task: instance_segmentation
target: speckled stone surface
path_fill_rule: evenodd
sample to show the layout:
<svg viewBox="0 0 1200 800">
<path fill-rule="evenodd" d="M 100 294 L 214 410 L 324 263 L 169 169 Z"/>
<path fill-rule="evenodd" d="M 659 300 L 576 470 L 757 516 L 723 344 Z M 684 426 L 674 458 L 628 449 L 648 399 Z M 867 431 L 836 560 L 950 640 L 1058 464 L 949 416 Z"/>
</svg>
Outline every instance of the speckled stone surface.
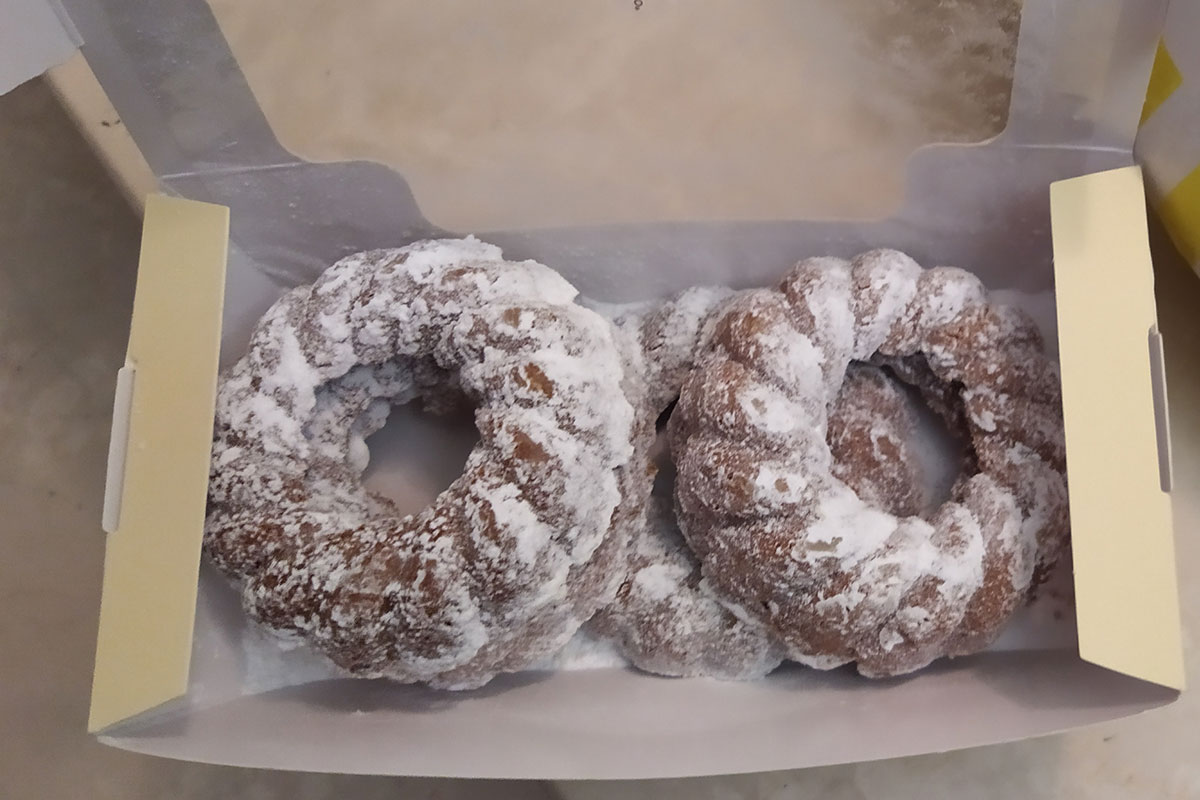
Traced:
<svg viewBox="0 0 1200 800">
<path fill-rule="evenodd" d="M 138 222 L 43 85 L 34 82 L 0 99 L 0 438 L 5 444 L 0 464 L 0 598 L 0 798 L 145 798 L 496 798 L 826 798 L 830 800 L 902 800 L 919 798 L 1140 800 L 1144 798 L 1200 798 L 1200 695 L 1194 691 L 1166 709 L 1084 731 L 994 747 L 874 763 L 735 777 L 651 782 L 542 784 L 517 782 L 484 786 L 477 782 L 295 774 L 184 764 L 139 756 L 100 746 L 84 734 L 104 542 L 99 521 L 114 372 L 123 360 L 137 251 Z M 1200 317 L 1200 282 L 1175 260 L 1159 256 L 1160 324 L 1166 336 L 1177 489 L 1174 495 L 1183 608 L 1192 684 L 1200 682 L 1194 642 L 1200 623 Z"/>
</svg>

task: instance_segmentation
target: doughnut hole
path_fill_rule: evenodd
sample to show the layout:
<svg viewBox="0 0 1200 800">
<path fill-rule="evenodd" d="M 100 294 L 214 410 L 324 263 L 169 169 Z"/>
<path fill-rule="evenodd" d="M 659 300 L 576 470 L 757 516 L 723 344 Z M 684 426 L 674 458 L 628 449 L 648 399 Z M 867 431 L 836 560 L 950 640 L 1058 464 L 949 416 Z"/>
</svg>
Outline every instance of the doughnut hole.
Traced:
<svg viewBox="0 0 1200 800">
<path fill-rule="evenodd" d="M 929 518 L 945 502 L 951 499 L 953 488 L 965 471 L 974 472 L 975 454 L 966 431 L 953 432 L 942 416 L 927 403 L 919 389 L 899 377 L 890 369 L 884 367 L 883 372 L 903 397 L 915 417 L 915 423 L 904 437 L 912 457 L 916 460 L 915 471 L 920 477 L 920 483 L 912 493 L 916 499 L 888 491 L 886 497 L 863 496 L 867 501 L 880 506 L 881 510 L 900 516 L 914 514 Z M 675 461 L 681 455 L 671 453 L 665 431 L 677 404 L 672 402 L 657 420 L 658 437 L 651 454 L 658 468 L 653 493 L 658 496 L 674 497 L 676 473 Z M 879 445 L 872 441 L 870 431 L 861 425 L 836 448 L 833 436 L 847 434 L 846 425 L 827 428 L 826 441 L 837 456 L 848 461 L 854 458 L 854 449 L 868 453 Z M 847 379 L 834 405 L 855 404 L 862 387 L 852 379 Z M 892 466 L 871 467 L 858 464 L 858 468 L 898 472 L 909 472 L 893 462 Z M 908 480 L 908 475 L 876 475 L 871 478 L 883 486 L 887 478 Z M 717 404 L 711 395 L 699 403 L 710 412 Z M 851 363 L 871 371 L 870 366 L 862 362 Z M 884 409 L 883 413 L 897 417 L 897 411 Z M 729 365 L 729 369 L 738 370 L 737 365 Z M 865 486 L 850 486 L 857 491 Z M 885 449 L 892 443 L 881 442 Z"/>
<path fill-rule="evenodd" d="M 918 388 L 905 380 L 913 376 L 886 366 L 882 369 L 852 361 L 841 390 L 830 409 L 827 441 L 835 458 L 835 475 L 848 484 L 863 500 L 885 512 L 901 517 L 915 515 L 930 518 L 952 495 L 955 484 L 975 460 L 967 431 L 950 428 L 945 413 L 937 413 Z M 952 402 L 962 405 L 956 394 Z"/>
<path fill-rule="evenodd" d="M 952 432 L 943 418 L 931 408 L 917 389 L 906 384 L 901 384 L 912 400 L 917 418 L 916 434 L 912 441 L 913 450 L 921 470 L 926 478 L 926 500 L 922 516 L 928 516 L 935 512 L 942 504 L 950 500 L 954 486 L 969 465 L 975 461 L 973 448 L 965 432 Z"/>
<path fill-rule="evenodd" d="M 401 405 L 393 406 L 384 427 L 366 439 L 370 459 L 363 476 L 363 483 L 367 490 L 391 500 L 401 514 L 416 514 L 431 504 L 434 499 L 462 474 L 469 454 L 480 441 L 480 435 L 474 423 L 474 411 L 469 408 L 456 409 L 447 414 L 434 414 L 424 409 L 420 400 Z"/>
</svg>

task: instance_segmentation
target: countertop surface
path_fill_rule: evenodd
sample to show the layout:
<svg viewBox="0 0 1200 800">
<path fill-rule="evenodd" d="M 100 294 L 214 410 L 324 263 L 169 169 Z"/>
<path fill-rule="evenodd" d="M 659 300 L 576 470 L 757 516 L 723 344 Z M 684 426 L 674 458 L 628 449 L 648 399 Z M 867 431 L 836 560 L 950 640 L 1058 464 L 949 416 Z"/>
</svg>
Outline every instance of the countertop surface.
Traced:
<svg viewBox="0 0 1200 800">
<path fill-rule="evenodd" d="M 45 84 L 36 81 L 0 98 L 0 425 L 7 456 L 0 464 L 0 594 L 0 798 L 362 798 L 555 797 L 578 798 L 828 798 L 835 800 L 890 798 L 1200 798 L 1200 695 L 1193 690 L 1168 708 L 1086 730 L 1005 745 L 872 763 L 719 778 L 618 783 L 509 783 L 485 786 L 477 782 L 282 773 L 179 763 L 134 755 L 99 745 L 84 733 L 103 551 L 99 522 L 114 373 L 123 362 L 138 245 L 138 220 Z M 1200 378 L 1200 281 L 1178 261 L 1156 229 L 1157 287 L 1167 358 L 1176 489 L 1173 495 L 1184 624 L 1192 685 L 1200 679 L 1193 640 L 1200 627 Z"/>
</svg>

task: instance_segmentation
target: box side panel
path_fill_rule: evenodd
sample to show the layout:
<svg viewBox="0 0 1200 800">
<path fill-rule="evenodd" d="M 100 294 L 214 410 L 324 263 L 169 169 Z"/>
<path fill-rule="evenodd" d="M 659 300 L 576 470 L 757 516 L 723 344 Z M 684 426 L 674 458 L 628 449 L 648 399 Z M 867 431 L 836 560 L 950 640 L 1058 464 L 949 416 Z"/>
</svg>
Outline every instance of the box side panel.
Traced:
<svg viewBox="0 0 1200 800">
<path fill-rule="evenodd" d="M 98 730 L 184 693 L 187 685 L 210 454 L 229 212 L 223 207 L 157 196 L 148 201 L 126 370 L 132 369 L 132 388 L 119 507 L 105 509 L 115 526 L 107 540 L 89 730 Z"/>
<path fill-rule="evenodd" d="M 1162 488 L 1170 482 L 1160 468 L 1160 449 L 1167 446 L 1156 422 L 1154 358 L 1159 346 L 1141 171 L 1135 166 L 1059 182 L 1051 186 L 1052 220 L 1078 626 L 1080 654 L 1088 661 L 1159 684 L 1182 689 L 1184 678 L 1170 498 Z"/>
<path fill-rule="evenodd" d="M 758 771 L 895 757 L 1020 739 L 1117 718 L 1173 701 L 1178 693 L 1084 663 L 1070 650 L 988 654 L 940 665 L 904 680 L 865 681 L 848 670 L 823 673 L 798 667 L 787 668 L 762 681 L 734 683 L 695 679 L 663 679 L 615 669 L 505 677 L 482 691 L 452 695 L 380 682 L 332 681 L 239 699 L 220 706 L 103 738 L 109 745 L 163 756 L 236 765 L 330 772 L 501 778 L 653 778 Z"/>
</svg>

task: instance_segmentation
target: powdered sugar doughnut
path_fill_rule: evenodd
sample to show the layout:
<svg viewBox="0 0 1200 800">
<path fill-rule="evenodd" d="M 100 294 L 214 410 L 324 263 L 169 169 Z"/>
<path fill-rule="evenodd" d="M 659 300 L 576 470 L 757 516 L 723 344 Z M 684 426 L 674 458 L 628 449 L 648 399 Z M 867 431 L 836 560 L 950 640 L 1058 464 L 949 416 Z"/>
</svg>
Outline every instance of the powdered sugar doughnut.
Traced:
<svg viewBox="0 0 1200 800">
<path fill-rule="evenodd" d="M 677 399 L 684 379 L 694 366 L 711 336 L 711 328 L 716 312 L 737 293 L 725 287 L 704 286 L 688 288 L 664 301 L 630 305 L 619 309 L 612 317 L 615 328 L 625 332 L 642 355 L 645 384 L 649 392 L 646 401 L 660 412 Z"/>
<path fill-rule="evenodd" d="M 639 424 L 634 446 L 646 463 L 640 480 L 629 484 L 619 509 L 629 541 L 626 568 L 612 602 L 600 610 L 589 624 L 591 633 L 612 641 L 625 658 L 642 670 L 669 676 L 705 676 L 726 679 L 751 679 L 763 676 L 781 663 L 783 653 L 756 621 L 738 619 L 704 587 L 698 562 L 678 532 L 669 497 L 650 496 L 657 469 L 654 449 L 656 420 L 677 397 L 680 386 L 710 334 L 712 315 L 733 292 L 723 288 L 697 287 L 662 302 L 620 309 L 614 318 L 615 327 L 633 349 L 642 354 L 642 393 L 631 395 Z"/>
<path fill-rule="evenodd" d="M 875 250 L 853 260 L 811 259 L 798 265 L 776 289 L 750 292 L 728 303 L 715 326 L 711 350 L 686 380 L 669 429 L 678 471 L 676 498 L 682 530 L 722 602 L 764 625 L 786 646 L 788 657 L 822 669 L 854 661 L 866 675 L 893 675 L 917 669 L 940 656 L 973 652 L 991 641 L 1028 590 L 1036 567 L 1043 571 L 1056 560 L 1067 539 L 1065 468 L 1058 376 L 1031 321 L 1013 309 L 989 304 L 978 280 L 964 271 L 946 268 L 923 270 L 902 253 Z M 923 357 L 937 381 L 952 388 L 962 406 L 980 473 L 961 477 L 950 500 L 928 519 L 896 516 L 867 503 L 835 475 L 826 436 L 830 401 L 838 394 L 850 360 L 867 360 L 877 354 L 891 358 Z"/>
<path fill-rule="evenodd" d="M 614 509 L 620 498 L 619 472 L 631 459 L 632 410 L 621 387 L 623 368 L 609 324 L 598 315 L 574 304 L 575 289 L 549 269 L 533 262 L 506 262 L 497 247 L 469 239 L 420 242 L 409 247 L 353 255 L 332 266 L 314 284 L 288 292 L 258 323 L 246 356 L 221 380 L 204 547 L 219 568 L 242 583 L 243 604 L 251 615 L 278 633 L 303 637 L 352 674 L 462 688 L 481 685 L 499 672 L 519 669 L 560 647 L 611 593 L 613 572 L 625 545 L 608 542 Z M 368 493 L 361 485 L 366 436 L 382 425 L 388 405 L 421 397 L 470 400 L 481 438 L 459 478 L 418 515 L 400 516 L 388 500 Z"/>
<path fill-rule="evenodd" d="M 613 602 L 601 610 L 589 625 L 590 630 L 614 642 L 619 652 L 639 669 L 660 675 L 684 677 L 704 676 L 728 680 L 749 680 L 764 676 L 781 664 L 785 650 L 770 637 L 765 627 L 752 618 L 742 619 L 721 604 L 702 579 L 700 564 L 678 530 L 670 498 L 654 496 L 631 543 L 626 576 Z"/>
<path fill-rule="evenodd" d="M 721 603 L 703 579 L 700 564 L 679 531 L 669 497 L 652 496 L 643 524 L 632 533 L 628 575 L 612 603 L 601 610 L 589 625 L 591 631 L 614 642 L 620 653 L 641 670 L 668 676 L 700 676 L 731 680 L 758 679 L 781 664 L 785 651 L 754 618 L 741 618 Z M 854 364 L 830 413 L 830 439 L 836 472 L 862 497 L 868 497 L 893 514 L 916 514 L 925 505 L 923 470 L 910 445 L 917 426 L 915 406 L 907 394 L 879 368 Z"/>
</svg>

